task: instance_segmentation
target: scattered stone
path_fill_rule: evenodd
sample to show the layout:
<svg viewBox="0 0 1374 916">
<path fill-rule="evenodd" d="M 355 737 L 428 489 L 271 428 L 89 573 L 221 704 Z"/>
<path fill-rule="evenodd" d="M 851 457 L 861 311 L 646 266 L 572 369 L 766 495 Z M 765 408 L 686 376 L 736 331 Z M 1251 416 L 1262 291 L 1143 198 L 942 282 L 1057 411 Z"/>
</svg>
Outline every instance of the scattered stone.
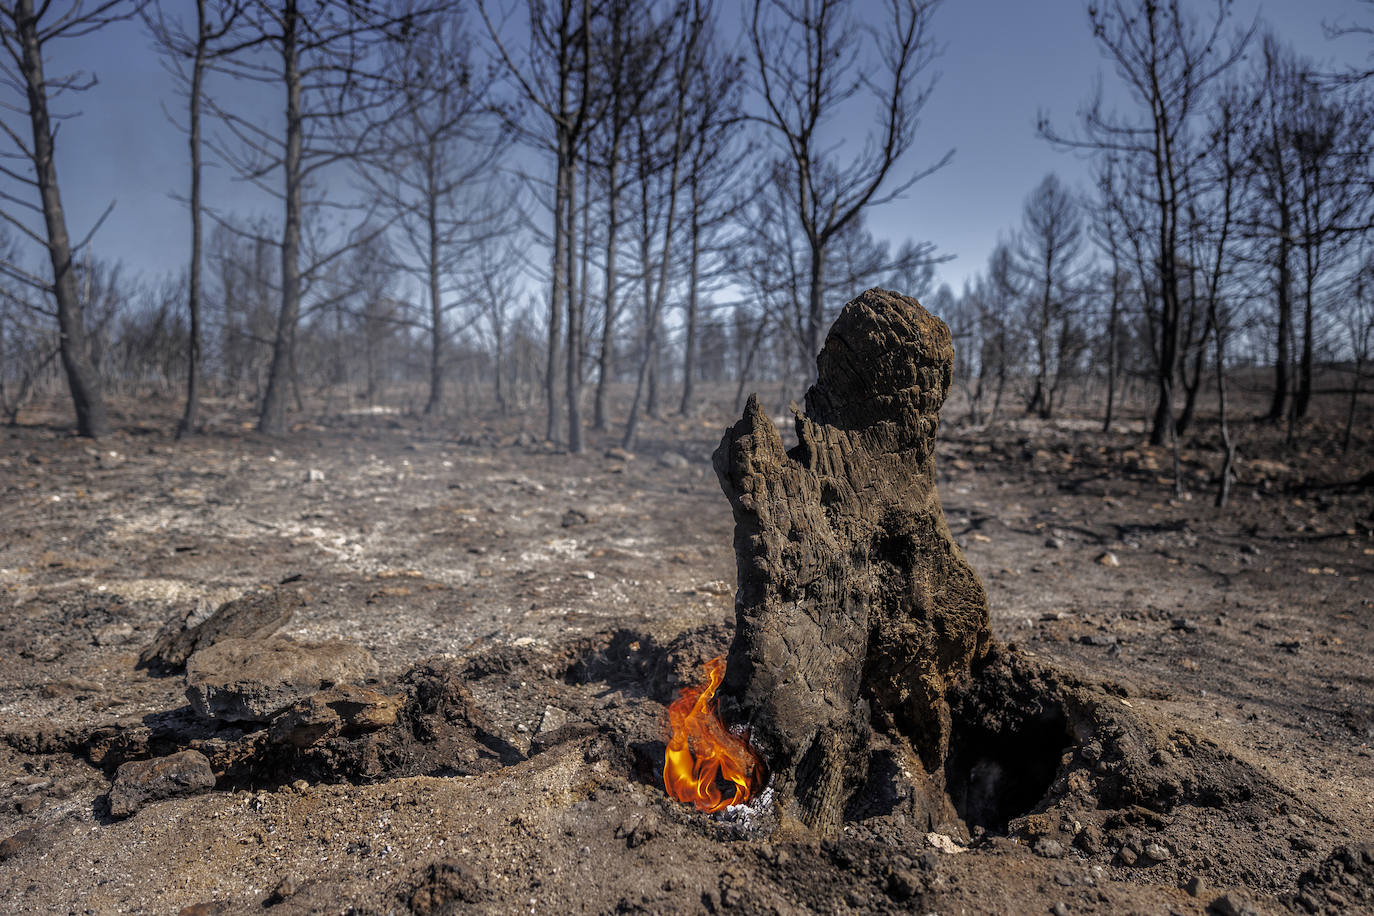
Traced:
<svg viewBox="0 0 1374 916">
<path fill-rule="evenodd" d="M 104 687 L 97 682 L 75 677 L 61 679 L 45 684 L 40 690 L 41 696 L 51 699 L 70 697 L 80 698 L 103 693 Z"/>
<path fill-rule="evenodd" d="M 277 885 L 264 902 L 264 906 L 272 906 L 282 902 L 298 893 L 304 885 L 303 881 L 295 875 L 287 875 Z"/>
<path fill-rule="evenodd" d="M 168 798 L 193 794 L 215 786 L 215 777 L 207 758 L 197 750 L 187 750 L 165 757 L 124 763 L 118 769 L 109 794 L 110 812 L 113 817 L 128 817 L 149 802 Z"/>
<path fill-rule="evenodd" d="M 300 748 L 309 747 L 322 739 L 339 735 L 348 738 L 394 725 L 406 699 L 404 695 L 388 695 L 371 688 L 342 684 L 317 693 L 296 702 L 273 719 L 268 733 L 274 741 Z"/>
<path fill-rule="evenodd" d="M 342 641 L 303 643 L 277 638 L 267 639 L 226 639 L 195 653 L 187 663 L 187 697 L 194 709 L 207 718 L 234 721 L 265 722 L 296 701 L 337 684 L 355 683 L 375 674 L 378 668 L 371 655 L 359 645 Z"/>
<path fill-rule="evenodd" d="M 178 916 L 221 916 L 228 911 L 225 905 L 215 901 L 207 901 L 182 907 L 178 912 Z"/>
<path fill-rule="evenodd" d="M 255 590 L 222 605 L 204 621 L 193 627 L 186 626 L 190 614 L 174 619 L 164 626 L 151 645 L 140 654 L 138 666 L 164 670 L 180 670 L 194 653 L 207 648 L 225 639 L 260 639 L 273 635 L 290 620 L 295 611 L 306 602 L 300 592 L 286 589 L 274 589 L 269 591 Z"/>
<path fill-rule="evenodd" d="M 1155 842 L 1145 844 L 1139 858 L 1141 863 L 1147 866 L 1160 863 L 1167 860 L 1171 857 L 1171 853 L 1164 845 Z"/>
<path fill-rule="evenodd" d="M 416 916 L 433 916 L 462 910 L 461 904 L 479 902 L 482 897 L 480 885 L 475 874 L 467 865 L 455 860 L 441 860 L 424 868 L 407 893 L 401 895 L 403 901 Z"/>
<path fill-rule="evenodd" d="M 542 712 L 540 720 L 535 732 L 536 737 L 549 734 L 565 726 L 570 721 L 570 716 L 565 710 L 552 706 L 545 706 Z"/>
<path fill-rule="evenodd" d="M 931 832 L 926 834 L 926 842 L 932 847 L 946 854 L 955 854 L 965 852 L 966 848 L 955 843 L 953 839 L 947 835 L 939 833 Z"/>
<path fill-rule="evenodd" d="M 1065 853 L 1064 846 L 1059 841 L 1046 837 L 1040 839 L 1035 845 L 1033 851 L 1036 855 L 1048 858 L 1061 858 Z"/>
<path fill-rule="evenodd" d="M 561 520 L 561 527 L 566 528 L 585 525 L 589 523 L 589 518 L 586 513 L 578 509 L 570 508 L 564 514 Z"/>
<path fill-rule="evenodd" d="M 132 625 L 126 622 L 119 622 L 106 625 L 97 629 L 93 638 L 96 645 L 103 647 L 122 645 L 130 640 L 135 632 Z"/>
<path fill-rule="evenodd" d="M 1121 565 L 1119 560 L 1115 554 L 1111 552 L 1105 552 L 1096 557 L 1096 562 L 1100 565 L 1111 568 L 1117 568 Z"/>
<path fill-rule="evenodd" d="M 661 465 L 669 468 L 680 469 L 688 467 L 690 463 L 686 457 L 678 453 L 672 452 L 665 452 L 659 456 L 658 460 Z"/>
<path fill-rule="evenodd" d="M 887 892 L 893 899 L 901 901 L 908 900 L 918 893 L 921 886 L 917 877 L 907 869 L 898 868 L 893 870 L 888 879 L 887 886 Z"/>
<path fill-rule="evenodd" d="M 39 837 L 38 832 L 31 828 L 26 828 L 0 841 L 0 862 L 16 857 L 28 849 L 37 845 Z"/>
<path fill-rule="evenodd" d="M 1218 916 L 1262 916 L 1259 910 L 1242 897 L 1233 892 L 1217 897 L 1208 907 L 1208 913 Z"/>
<path fill-rule="evenodd" d="M 1199 898 L 1207 891 L 1207 885 L 1204 879 L 1198 875 L 1193 875 L 1187 882 L 1184 887 L 1188 894 L 1195 898 Z"/>
</svg>

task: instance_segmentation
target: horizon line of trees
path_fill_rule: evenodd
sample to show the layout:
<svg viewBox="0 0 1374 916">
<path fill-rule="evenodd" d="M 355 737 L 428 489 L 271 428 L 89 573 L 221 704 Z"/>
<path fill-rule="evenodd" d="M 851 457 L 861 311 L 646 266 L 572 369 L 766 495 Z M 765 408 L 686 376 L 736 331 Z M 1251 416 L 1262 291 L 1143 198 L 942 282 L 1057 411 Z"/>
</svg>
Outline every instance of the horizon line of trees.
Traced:
<svg viewBox="0 0 1374 916">
<path fill-rule="evenodd" d="M 195 0 L 193 5 L 131 0 L 81 0 L 64 6 L 5 0 L 0 15 L 1 64 L 14 95 L 0 123 L 10 147 L 0 195 L 0 404 L 12 419 L 36 380 L 61 368 L 83 436 L 106 432 L 103 388 L 119 377 L 180 384 L 186 395 L 178 435 L 195 433 L 204 385 L 254 398 L 261 432 L 281 435 L 304 396 L 360 374 L 370 403 L 384 384 L 424 378 L 426 416 L 443 414 L 456 370 L 470 390 L 477 366 L 502 410 L 543 405 L 546 437 L 581 451 L 585 429 L 618 427 L 630 448 L 643 415 L 695 410 L 700 379 L 778 375 L 803 382 L 837 307 L 867 286 L 887 285 L 923 299 L 955 330 L 972 419 L 995 418 L 1023 388 L 1017 409 L 1052 418 L 1070 378 L 1101 378 L 1109 428 L 1125 376 L 1153 380 L 1152 443 L 1176 442 L 1194 421 L 1199 390 L 1216 386 L 1227 443 L 1225 367 L 1239 360 L 1273 369 L 1269 419 L 1297 427 L 1309 413 L 1318 361 L 1353 363 L 1351 413 L 1371 352 L 1374 107 L 1369 73 L 1325 73 L 1256 22 L 1237 25 L 1226 0 L 1110 0 L 1087 7 L 1088 24 L 1119 85 L 1119 103 L 1109 106 L 1100 85 L 1074 125 L 1037 122 L 1046 142 L 1090 157 L 1094 187 L 1082 192 L 1049 175 L 1027 197 L 1021 222 L 963 291 L 929 290 L 940 255 L 933 241 L 881 242 L 866 227 L 866 215 L 942 167 L 953 155 L 919 134 L 919 115 L 934 89 L 936 0 L 884 0 L 880 17 L 849 0 L 751 0 L 740 13 L 714 0 L 524 0 L 512 16 L 488 0 Z M 54 153 L 67 97 L 93 85 L 90 74 L 49 75 L 50 46 L 137 16 L 183 92 L 190 261 L 180 277 L 135 284 L 93 253 L 99 222 L 76 242 L 66 226 Z M 279 202 L 279 217 L 246 216 L 200 190 L 206 155 Z M 229 81 L 265 94 L 284 114 L 268 123 L 237 94 L 211 91 Z M 625 416 L 613 419 L 606 391 L 617 380 L 633 384 Z M 838 117 L 871 125 L 843 144 L 832 127 Z"/>
</svg>

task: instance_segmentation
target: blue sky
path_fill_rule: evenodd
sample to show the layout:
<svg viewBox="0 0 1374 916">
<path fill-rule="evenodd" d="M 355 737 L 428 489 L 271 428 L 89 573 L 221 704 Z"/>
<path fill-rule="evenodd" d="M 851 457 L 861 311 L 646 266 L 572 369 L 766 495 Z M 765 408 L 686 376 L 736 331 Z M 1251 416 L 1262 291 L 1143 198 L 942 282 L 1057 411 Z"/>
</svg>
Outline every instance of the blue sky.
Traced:
<svg viewBox="0 0 1374 916">
<path fill-rule="evenodd" d="M 936 64 L 941 79 L 925 110 L 910 166 L 925 166 L 950 147 L 957 149 L 952 164 L 916 185 L 906 197 L 871 214 L 870 226 L 880 237 L 932 239 L 943 253 L 957 256 L 941 268 L 939 279 L 956 287 L 981 267 L 998 236 L 1016 224 L 1024 197 L 1046 172 L 1055 171 L 1072 184 L 1083 180 L 1086 166 L 1072 155 L 1056 152 L 1033 134 L 1036 111 L 1045 109 L 1056 124 L 1068 129 L 1100 73 L 1109 91 L 1114 78 L 1090 37 L 1083 0 L 947 0 L 935 16 L 936 32 L 945 52 Z M 72 234 L 79 239 L 112 199 L 117 205 L 93 246 L 100 256 L 124 261 L 126 269 L 152 279 L 185 263 L 189 246 L 185 208 L 171 196 L 185 191 L 188 156 L 184 137 L 167 120 L 164 107 L 180 115 L 183 104 L 140 25 L 125 22 L 66 45 L 51 72 L 78 67 L 97 73 L 100 84 L 83 96 L 66 101 L 61 110 L 81 112 L 62 126 L 59 136 L 59 170 Z M 1327 41 L 1321 23 L 1374 18 L 1374 8 L 1351 0 L 1287 0 L 1263 3 L 1236 0 L 1236 22 L 1248 22 L 1258 11 L 1303 53 L 1323 60 L 1363 62 L 1372 48 L 1357 37 Z M 212 170 L 207 179 L 207 203 L 226 209 L 275 215 L 276 203 Z M 256 103 L 264 119 L 276 118 L 277 101 L 272 96 Z M 865 126 L 869 113 L 858 112 L 854 123 Z M 1193 4 L 1201 12 L 1212 5 L 1199 0 Z"/>
</svg>

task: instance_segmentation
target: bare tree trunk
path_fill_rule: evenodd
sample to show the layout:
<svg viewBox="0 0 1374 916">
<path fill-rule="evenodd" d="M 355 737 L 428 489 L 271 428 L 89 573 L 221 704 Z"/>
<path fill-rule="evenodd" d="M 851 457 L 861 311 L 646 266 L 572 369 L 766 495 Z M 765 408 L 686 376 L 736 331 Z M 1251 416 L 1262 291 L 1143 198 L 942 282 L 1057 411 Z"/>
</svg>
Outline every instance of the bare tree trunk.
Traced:
<svg viewBox="0 0 1374 916">
<path fill-rule="evenodd" d="M 1114 273 L 1112 284 L 1112 297 L 1109 313 L 1107 367 L 1107 396 L 1102 431 L 1107 434 L 1112 426 L 1116 395 L 1116 387 L 1118 371 L 1118 329 L 1120 296 L 1118 276 Z"/>
<path fill-rule="evenodd" d="M 189 333 L 187 355 L 187 383 L 185 408 L 176 432 L 178 439 L 194 433 L 198 426 L 199 395 L 202 359 L 202 336 L 200 306 L 202 258 L 200 108 L 205 62 L 208 24 L 206 20 L 206 0 L 196 0 L 197 20 L 197 40 L 191 80 L 189 104 L 189 139 L 191 162 L 190 208 L 191 214 L 191 245 L 188 298 Z"/>
<path fill-rule="evenodd" d="M 820 352 L 824 325 L 824 297 L 825 249 L 817 240 L 811 243 L 805 351 L 802 355 L 804 372 L 809 380 L 810 370 L 808 361 Z"/>
<path fill-rule="evenodd" d="M 1290 294 L 1291 276 L 1289 261 L 1288 221 L 1286 207 L 1282 215 L 1277 259 L 1278 277 L 1277 299 L 1278 319 L 1274 385 L 1271 403 L 1266 419 L 1275 422 L 1283 418 L 1289 389 L 1289 372 L 1291 341 L 1291 298 Z"/>
<path fill-rule="evenodd" d="M 18 0 L 16 20 L 20 48 L 19 63 L 26 87 L 33 138 L 33 158 L 47 234 L 47 246 L 53 273 L 53 292 L 56 303 L 60 338 L 60 353 L 75 411 L 79 435 L 96 439 L 107 434 L 109 427 L 99 376 L 91 359 L 83 309 L 77 290 L 70 240 L 59 190 L 54 151 L 54 136 L 48 109 L 48 85 L 45 79 L 38 27 L 32 0 Z"/>
<path fill-rule="evenodd" d="M 1218 509 L 1226 507 L 1234 474 L 1234 465 L 1236 448 L 1230 436 L 1225 371 L 1225 336 L 1218 324 L 1215 343 L 1216 376 L 1219 402 L 1219 424 L 1224 454 L 1223 464 L 1215 504 Z"/>
<path fill-rule="evenodd" d="M 282 435 L 286 429 L 286 399 L 294 365 L 294 343 L 300 308 L 300 280 L 299 255 L 301 224 L 301 160 L 303 137 L 301 106 L 301 75 L 299 69 L 298 30 L 300 23 L 295 0 L 285 0 L 282 16 L 284 80 L 287 92 L 286 107 L 286 142 L 284 163 L 285 191 L 285 207 L 281 257 L 281 302 L 266 389 L 257 430 L 267 435 Z"/>
<path fill-rule="evenodd" d="M 1362 352 L 1357 349 L 1354 364 L 1355 374 L 1352 385 L 1342 443 L 1342 453 L 1347 452 L 1350 446 L 1353 424 L 1359 395 L 1363 369 Z"/>
<path fill-rule="evenodd" d="M 618 187 L 619 157 L 617 138 L 610 151 L 610 160 L 608 168 L 608 184 L 609 188 L 605 252 L 605 286 L 603 322 L 599 356 L 599 368 L 594 410 L 594 430 L 605 431 L 609 425 L 606 407 L 608 389 L 614 370 L 614 326 L 618 310 L 616 298 L 617 286 L 616 250 L 619 225 Z"/>
<path fill-rule="evenodd" d="M 694 380 L 696 376 L 698 308 L 698 289 L 700 265 L 700 225 L 699 216 L 700 204 L 694 182 L 692 192 L 692 212 L 690 220 L 690 244 L 686 315 L 685 341 L 683 367 L 682 395 L 678 412 L 685 417 L 691 416 L 695 410 Z"/>
<path fill-rule="evenodd" d="M 1314 328 L 1313 323 L 1314 278 L 1315 270 L 1312 260 L 1312 251 L 1308 246 L 1305 252 L 1307 264 L 1303 295 L 1304 301 L 1303 340 L 1299 366 L 1296 396 L 1293 407 L 1295 418 L 1300 420 L 1306 417 L 1312 395 L 1313 349 Z"/>
<path fill-rule="evenodd" d="M 428 236 L 427 276 L 430 305 L 430 338 L 429 393 L 423 412 L 425 416 L 432 416 L 438 413 L 442 404 L 444 381 L 443 351 L 444 333 L 440 281 L 440 231 L 438 207 L 437 178 L 433 153 L 431 149 L 426 164 L 427 172 L 426 176 L 430 191 L 426 203 L 426 224 Z"/>
<path fill-rule="evenodd" d="M 575 159 L 574 168 L 568 180 L 568 195 L 565 205 L 565 236 L 564 251 L 566 259 L 567 299 L 567 339 L 565 391 L 568 415 L 568 450 L 575 455 L 583 450 L 583 434 L 580 410 L 582 316 L 585 305 L 585 292 L 579 297 L 576 271 L 577 265 L 576 220 L 577 215 Z"/>
<path fill-rule="evenodd" d="M 565 220 L 572 195 L 573 170 L 571 141 L 564 126 L 558 125 L 558 154 L 554 214 L 554 242 L 545 381 L 544 385 L 547 408 L 546 439 L 552 443 L 558 440 L 558 408 L 557 389 L 563 304 L 571 291 L 567 284 L 566 266 L 569 242 Z M 567 90 L 564 84 L 562 94 L 566 97 Z"/>
</svg>

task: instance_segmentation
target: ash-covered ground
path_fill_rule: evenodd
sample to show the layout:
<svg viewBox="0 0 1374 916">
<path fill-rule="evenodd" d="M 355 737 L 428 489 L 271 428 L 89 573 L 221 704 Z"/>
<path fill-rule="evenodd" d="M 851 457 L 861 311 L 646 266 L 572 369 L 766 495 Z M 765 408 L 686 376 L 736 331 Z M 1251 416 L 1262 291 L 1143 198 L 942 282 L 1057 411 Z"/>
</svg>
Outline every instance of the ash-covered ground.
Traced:
<svg viewBox="0 0 1374 916">
<path fill-rule="evenodd" d="M 428 427 L 406 416 L 361 414 L 306 422 L 281 441 L 244 432 L 245 416 L 220 405 L 206 436 L 173 442 L 174 408 L 129 411 L 99 444 L 71 437 L 58 406 L 0 434 L 0 814 L 0 911 L 20 913 L 868 912 L 1037 913 L 1374 912 L 1374 479 L 1374 441 L 1367 430 L 1342 454 L 1334 421 L 1285 446 L 1280 429 L 1242 423 L 1240 481 L 1225 512 L 1209 503 L 1219 459 L 1204 431 L 1181 450 L 1190 499 L 1174 499 L 1169 451 L 1144 445 L 1140 427 L 1103 436 L 1091 418 L 1003 421 L 990 430 L 945 422 L 938 457 L 941 496 L 953 532 L 987 587 L 995 635 L 1040 668 L 1003 672 L 1004 693 L 967 699 L 971 717 L 998 718 L 997 702 L 1046 705 L 1050 728 L 969 739 L 1015 783 L 967 833 L 939 833 L 890 809 L 856 811 L 840 835 L 822 841 L 758 816 L 714 818 L 666 799 L 660 782 L 666 703 L 731 641 L 734 576 L 731 516 L 709 461 L 731 412 L 651 422 L 632 456 L 595 434 L 586 455 L 570 456 L 537 440 L 534 419 L 471 418 Z M 180 659 L 165 646 L 227 604 L 232 640 Z M 333 687 L 299 698 L 273 693 L 284 671 Z"/>
</svg>

